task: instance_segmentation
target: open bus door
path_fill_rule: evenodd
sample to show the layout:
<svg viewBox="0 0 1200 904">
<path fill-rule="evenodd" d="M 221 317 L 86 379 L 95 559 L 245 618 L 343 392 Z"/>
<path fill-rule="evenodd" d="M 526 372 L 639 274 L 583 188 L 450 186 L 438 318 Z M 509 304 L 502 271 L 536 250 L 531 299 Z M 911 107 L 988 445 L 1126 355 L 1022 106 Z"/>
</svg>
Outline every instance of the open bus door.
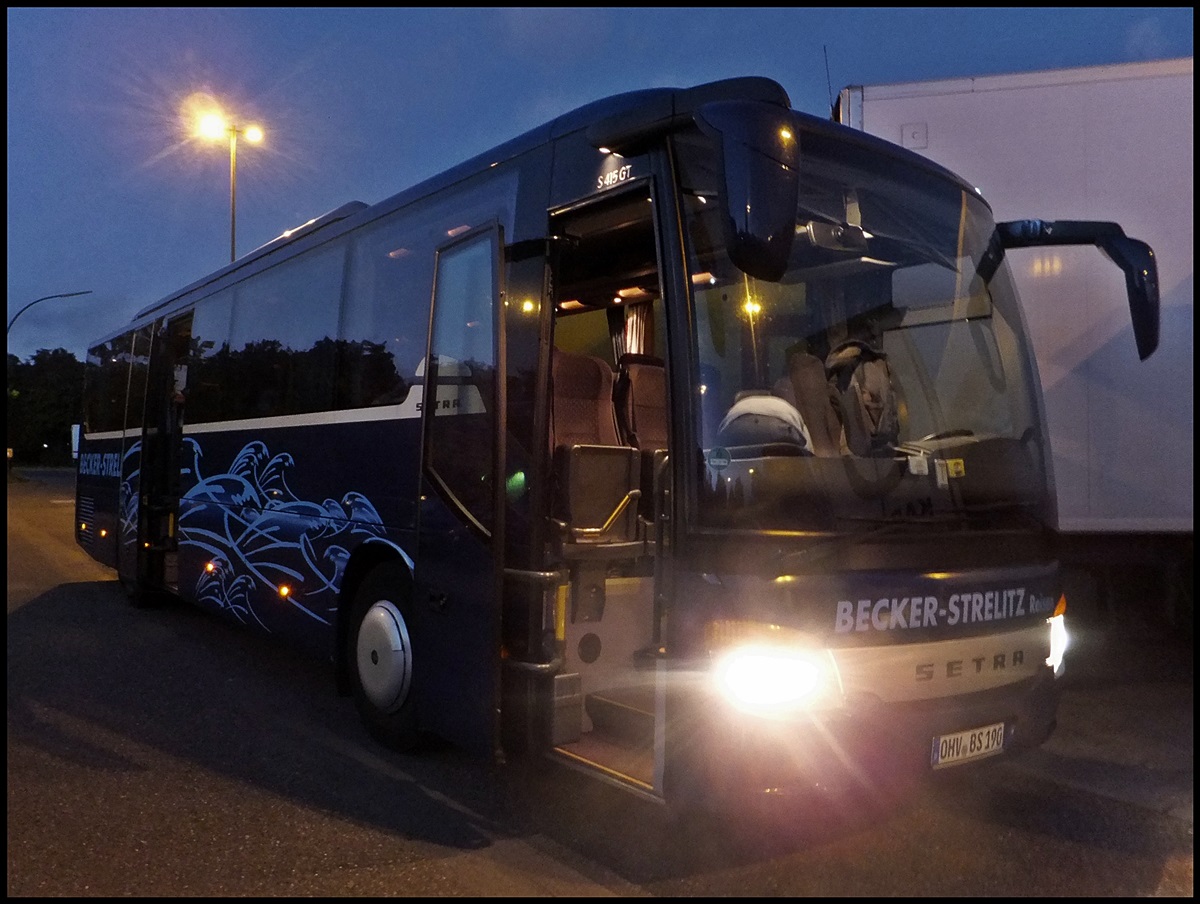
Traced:
<svg viewBox="0 0 1200 904">
<path fill-rule="evenodd" d="M 666 752 L 666 664 L 660 631 L 671 566 L 666 553 L 668 454 L 671 419 L 668 398 L 666 304 L 653 182 L 641 179 L 550 213 L 550 234 L 556 237 L 552 261 L 553 317 L 549 371 L 545 376 L 549 399 L 550 482 L 548 512 L 550 558 L 544 566 L 565 576 L 553 626 L 560 663 L 543 705 L 554 757 L 652 798 L 662 797 Z"/>
<path fill-rule="evenodd" d="M 498 749 L 501 592 L 503 548 L 504 374 L 500 228 L 492 227 L 471 232 L 438 250 L 423 403 L 425 415 L 419 545 L 415 567 L 413 680 L 418 690 L 418 723 L 439 736 L 470 750 L 492 756 Z"/>
<path fill-rule="evenodd" d="M 141 451 L 135 595 L 138 599 L 147 592 L 177 590 L 176 562 L 178 541 L 177 530 L 180 484 L 180 453 L 182 442 L 187 355 L 191 338 L 192 316 L 190 312 L 161 325 L 154 335 L 147 380 L 146 401 Z"/>
<path fill-rule="evenodd" d="M 145 408 L 151 351 L 155 330 L 152 325 L 134 331 L 130 337 L 130 365 L 125 409 L 120 478 L 117 503 L 118 525 L 117 559 L 116 564 L 119 579 L 128 590 L 133 601 L 140 602 L 139 582 L 144 554 L 144 544 L 139 541 L 141 530 L 139 523 L 143 437 L 146 412 Z"/>
</svg>

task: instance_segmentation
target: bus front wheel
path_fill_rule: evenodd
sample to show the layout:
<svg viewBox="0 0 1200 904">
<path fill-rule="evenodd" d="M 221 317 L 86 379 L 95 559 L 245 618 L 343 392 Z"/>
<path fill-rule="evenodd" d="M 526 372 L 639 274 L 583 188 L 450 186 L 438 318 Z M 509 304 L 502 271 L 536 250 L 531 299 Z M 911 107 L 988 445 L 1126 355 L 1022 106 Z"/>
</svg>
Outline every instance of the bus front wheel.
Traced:
<svg viewBox="0 0 1200 904">
<path fill-rule="evenodd" d="M 402 751 L 414 751 L 419 741 L 413 683 L 413 649 L 410 630 L 411 608 L 405 589 L 407 582 L 399 566 L 388 565 L 377 568 L 367 576 L 355 597 L 348 640 L 347 657 L 356 707 L 370 734 L 385 746 Z"/>
</svg>

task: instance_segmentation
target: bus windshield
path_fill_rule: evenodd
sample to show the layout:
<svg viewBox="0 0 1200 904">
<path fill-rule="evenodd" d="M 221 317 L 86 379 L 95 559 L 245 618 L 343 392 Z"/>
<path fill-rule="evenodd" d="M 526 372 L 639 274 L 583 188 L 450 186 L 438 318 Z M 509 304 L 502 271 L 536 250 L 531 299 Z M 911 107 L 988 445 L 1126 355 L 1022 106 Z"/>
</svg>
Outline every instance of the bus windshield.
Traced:
<svg viewBox="0 0 1200 904">
<path fill-rule="evenodd" d="M 711 203 L 713 172 L 699 136 L 678 141 L 694 311 L 695 442 L 705 460 L 695 497 L 701 526 L 826 532 L 885 521 L 1043 516 L 1047 482 L 1034 372 L 1016 296 L 1005 263 L 995 270 L 986 264 L 995 226 L 989 207 L 970 190 L 944 174 L 798 124 L 801 148 L 796 233 L 786 273 L 777 283 L 755 279 L 735 268 L 724 251 L 719 206 Z"/>
</svg>

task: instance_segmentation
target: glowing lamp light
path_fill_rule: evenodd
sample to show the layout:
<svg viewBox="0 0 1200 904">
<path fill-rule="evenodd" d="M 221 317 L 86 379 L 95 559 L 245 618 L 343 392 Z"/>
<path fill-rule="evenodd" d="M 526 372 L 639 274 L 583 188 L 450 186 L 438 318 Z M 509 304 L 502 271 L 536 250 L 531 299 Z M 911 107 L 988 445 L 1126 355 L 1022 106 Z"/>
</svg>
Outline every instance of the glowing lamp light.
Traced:
<svg viewBox="0 0 1200 904">
<path fill-rule="evenodd" d="M 264 129 L 257 124 L 241 126 L 230 120 L 221 110 L 213 108 L 212 102 L 203 95 L 192 95 L 187 104 L 193 118 L 195 135 L 201 139 L 212 141 L 228 139 L 230 160 L 230 262 L 236 261 L 236 195 L 237 145 L 239 136 L 255 145 L 264 140 Z"/>
<path fill-rule="evenodd" d="M 763 715 L 784 715 L 800 710 L 825 695 L 831 683 L 825 653 L 820 650 L 809 650 L 775 645 L 742 646 L 726 653 L 717 663 L 714 674 L 717 687 L 729 702 L 740 710 Z"/>
<path fill-rule="evenodd" d="M 1051 617 L 1046 620 L 1050 630 L 1050 651 L 1045 663 L 1051 667 L 1057 676 L 1061 673 L 1065 654 L 1069 644 L 1069 638 L 1065 624 L 1066 599 L 1064 594 L 1059 600 Z"/>
<path fill-rule="evenodd" d="M 291 587 L 285 584 L 278 587 L 278 593 L 281 598 L 285 598 L 289 596 L 291 592 Z"/>
<path fill-rule="evenodd" d="M 210 113 L 200 117 L 197 123 L 197 133 L 200 137 L 210 140 L 217 140 L 227 136 L 229 127 L 224 117 L 217 113 Z"/>
<path fill-rule="evenodd" d="M 527 485 L 526 473 L 522 470 L 518 470 L 506 479 L 505 484 L 506 492 L 510 498 L 516 498 L 523 494 Z"/>
</svg>

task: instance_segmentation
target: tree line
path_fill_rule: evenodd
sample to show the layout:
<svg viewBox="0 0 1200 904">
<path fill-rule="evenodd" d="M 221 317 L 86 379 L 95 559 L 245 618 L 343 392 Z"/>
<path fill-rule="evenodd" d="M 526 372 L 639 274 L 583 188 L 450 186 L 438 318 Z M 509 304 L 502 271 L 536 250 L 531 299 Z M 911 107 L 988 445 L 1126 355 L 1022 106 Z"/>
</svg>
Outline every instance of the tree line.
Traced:
<svg viewBox="0 0 1200 904">
<path fill-rule="evenodd" d="M 7 357 L 7 446 L 13 451 L 12 463 L 19 465 L 67 466 L 73 465 L 71 426 L 82 422 L 82 400 L 85 365 L 66 349 L 59 348 L 53 350 L 41 349 L 24 362 L 11 352 Z"/>
</svg>

